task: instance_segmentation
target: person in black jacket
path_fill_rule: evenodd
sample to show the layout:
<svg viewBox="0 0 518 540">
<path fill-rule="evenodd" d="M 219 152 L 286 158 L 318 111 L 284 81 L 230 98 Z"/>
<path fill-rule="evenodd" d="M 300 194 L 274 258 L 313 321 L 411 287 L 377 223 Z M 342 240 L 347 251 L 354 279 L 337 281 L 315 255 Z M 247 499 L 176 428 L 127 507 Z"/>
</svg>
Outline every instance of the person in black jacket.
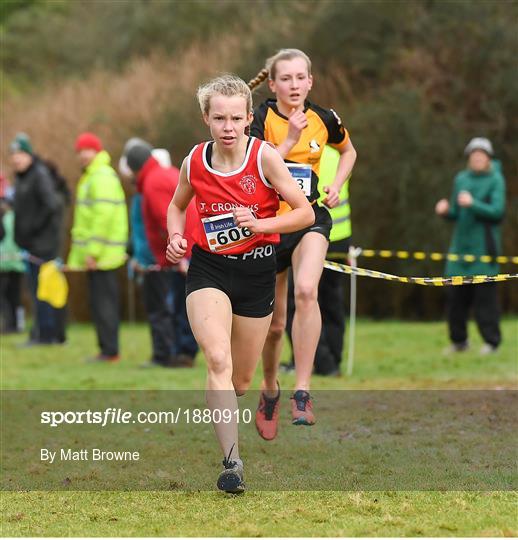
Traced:
<svg viewBox="0 0 518 540">
<path fill-rule="evenodd" d="M 11 163 L 15 173 L 15 192 L 14 201 L 15 223 L 15 242 L 29 254 L 28 269 L 28 279 L 33 305 L 34 323 L 28 344 L 48 344 L 65 341 L 63 332 L 58 329 L 57 323 L 59 316 L 56 310 L 49 304 L 37 299 L 37 294 L 39 270 L 42 263 L 56 258 L 59 254 L 64 207 L 62 199 L 58 195 L 53 176 L 44 162 L 35 155 L 29 137 L 23 133 L 18 133 L 10 145 L 10 153 Z"/>
</svg>

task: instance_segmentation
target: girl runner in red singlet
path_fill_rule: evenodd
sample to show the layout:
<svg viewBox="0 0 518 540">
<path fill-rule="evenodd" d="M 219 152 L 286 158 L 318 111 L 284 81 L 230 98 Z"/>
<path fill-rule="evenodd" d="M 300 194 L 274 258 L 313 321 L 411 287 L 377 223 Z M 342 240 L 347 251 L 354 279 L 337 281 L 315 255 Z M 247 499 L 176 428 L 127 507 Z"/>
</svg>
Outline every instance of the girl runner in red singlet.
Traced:
<svg viewBox="0 0 518 540">
<path fill-rule="evenodd" d="M 262 350 L 271 320 L 275 295 L 275 276 L 276 268 L 274 244 L 278 242 L 279 233 L 292 232 L 308 226 L 315 220 L 313 210 L 293 180 L 280 155 L 267 143 L 246 135 L 245 131 L 252 121 L 252 97 L 246 83 L 235 76 L 227 75 L 216 79 L 198 89 L 198 98 L 204 119 L 214 140 L 195 146 L 182 164 L 179 184 L 168 210 L 168 231 L 170 240 L 167 250 L 167 258 L 174 263 L 182 258 L 188 245 L 183 236 L 186 207 L 194 195 L 199 219 L 195 231 L 192 258 L 187 277 L 187 309 L 191 328 L 207 360 L 207 401 L 218 440 L 225 457 L 217 484 L 219 489 L 236 494 L 244 490 L 243 465 L 239 455 L 238 438 L 238 410 L 236 394 L 241 395 L 248 388 Z M 293 210 L 281 216 L 275 216 L 279 205 L 278 193 L 288 202 Z"/>
</svg>

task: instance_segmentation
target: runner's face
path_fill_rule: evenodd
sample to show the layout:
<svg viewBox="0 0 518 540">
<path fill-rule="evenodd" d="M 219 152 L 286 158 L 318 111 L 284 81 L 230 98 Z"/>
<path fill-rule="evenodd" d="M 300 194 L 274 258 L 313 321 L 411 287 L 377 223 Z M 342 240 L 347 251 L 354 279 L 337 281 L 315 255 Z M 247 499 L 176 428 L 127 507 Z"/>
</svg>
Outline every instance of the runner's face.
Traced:
<svg viewBox="0 0 518 540">
<path fill-rule="evenodd" d="M 221 148 L 228 149 L 235 148 L 242 138 L 246 127 L 249 126 L 252 120 L 252 114 L 247 112 L 247 108 L 246 99 L 241 96 L 234 96 L 230 97 L 219 95 L 215 95 L 210 100 L 210 105 L 208 114 L 204 114 L 204 119 L 209 127 L 211 134 L 215 141 Z"/>
<path fill-rule="evenodd" d="M 275 70 L 275 79 L 269 81 L 269 85 L 272 92 L 276 94 L 278 101 L 286 107 L 299 109 L 303 107 L 306 98 L 312 86 L 312 77 L 308 72 L 308 67 L 304 58 L 297 57 L 289 60 L 281 60 L 276 63 Z"/>
</svg>

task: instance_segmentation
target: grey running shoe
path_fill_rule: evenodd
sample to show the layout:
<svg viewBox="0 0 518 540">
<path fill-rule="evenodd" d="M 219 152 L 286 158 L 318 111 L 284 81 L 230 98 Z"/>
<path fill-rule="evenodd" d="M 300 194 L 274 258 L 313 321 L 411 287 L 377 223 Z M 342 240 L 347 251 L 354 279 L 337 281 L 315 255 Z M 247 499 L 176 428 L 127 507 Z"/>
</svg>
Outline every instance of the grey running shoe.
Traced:
<svg viewBox="0 0 518 540">
<path fill-rule="evenodd" d="M 243 477 L 244 476 L 243 469 L 243 463 L 241 459 L 234 460 L 230 460 L 230 458 L 234 445 L 233 445 L 229 453 L 228 457 L 224 458 L 223 462 L 224 469 L 220 474 L 217 483 L 217 488 L 228 493 L 238 494 L 244 492 L 245 488 Z"/>
</svg>

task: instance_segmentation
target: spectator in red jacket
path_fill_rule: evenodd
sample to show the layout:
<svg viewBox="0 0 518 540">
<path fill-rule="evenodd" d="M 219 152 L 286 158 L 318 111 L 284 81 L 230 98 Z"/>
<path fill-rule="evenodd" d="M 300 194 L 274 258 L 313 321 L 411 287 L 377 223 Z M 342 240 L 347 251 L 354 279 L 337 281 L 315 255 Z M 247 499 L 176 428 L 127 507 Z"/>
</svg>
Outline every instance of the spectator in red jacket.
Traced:
<svg viewBox="0 0 518 540">
<path fill-rule="evenodd" d="M 175 167 L 163 168 L 152 154 L 153 147 L 144 140 L 133 140 L 126 153 L 127 164 L 137 179 L 137 191 L 142 194 L 142 211 L 145 230 L 149 245 L 159 268 L 145 273 L 145 293 L 147 306 L 151 324 L 160 329 L 161 339 L 169 348 L 171 356 L 168 363 L 178 367 L 192 367 L 198 347 L 193 335 L 187 318 L 185 300 L 185 280 L 192 243 L 190 232 L 196 219 L 196 210 L 193 202 L 187 210 L 186 233 L 189 248 L 185 258 L 174 269 L 165 256 L 168 242 L 167 231 L 167 209 L 178 184 L 179 170 Z"/>
</svg>

